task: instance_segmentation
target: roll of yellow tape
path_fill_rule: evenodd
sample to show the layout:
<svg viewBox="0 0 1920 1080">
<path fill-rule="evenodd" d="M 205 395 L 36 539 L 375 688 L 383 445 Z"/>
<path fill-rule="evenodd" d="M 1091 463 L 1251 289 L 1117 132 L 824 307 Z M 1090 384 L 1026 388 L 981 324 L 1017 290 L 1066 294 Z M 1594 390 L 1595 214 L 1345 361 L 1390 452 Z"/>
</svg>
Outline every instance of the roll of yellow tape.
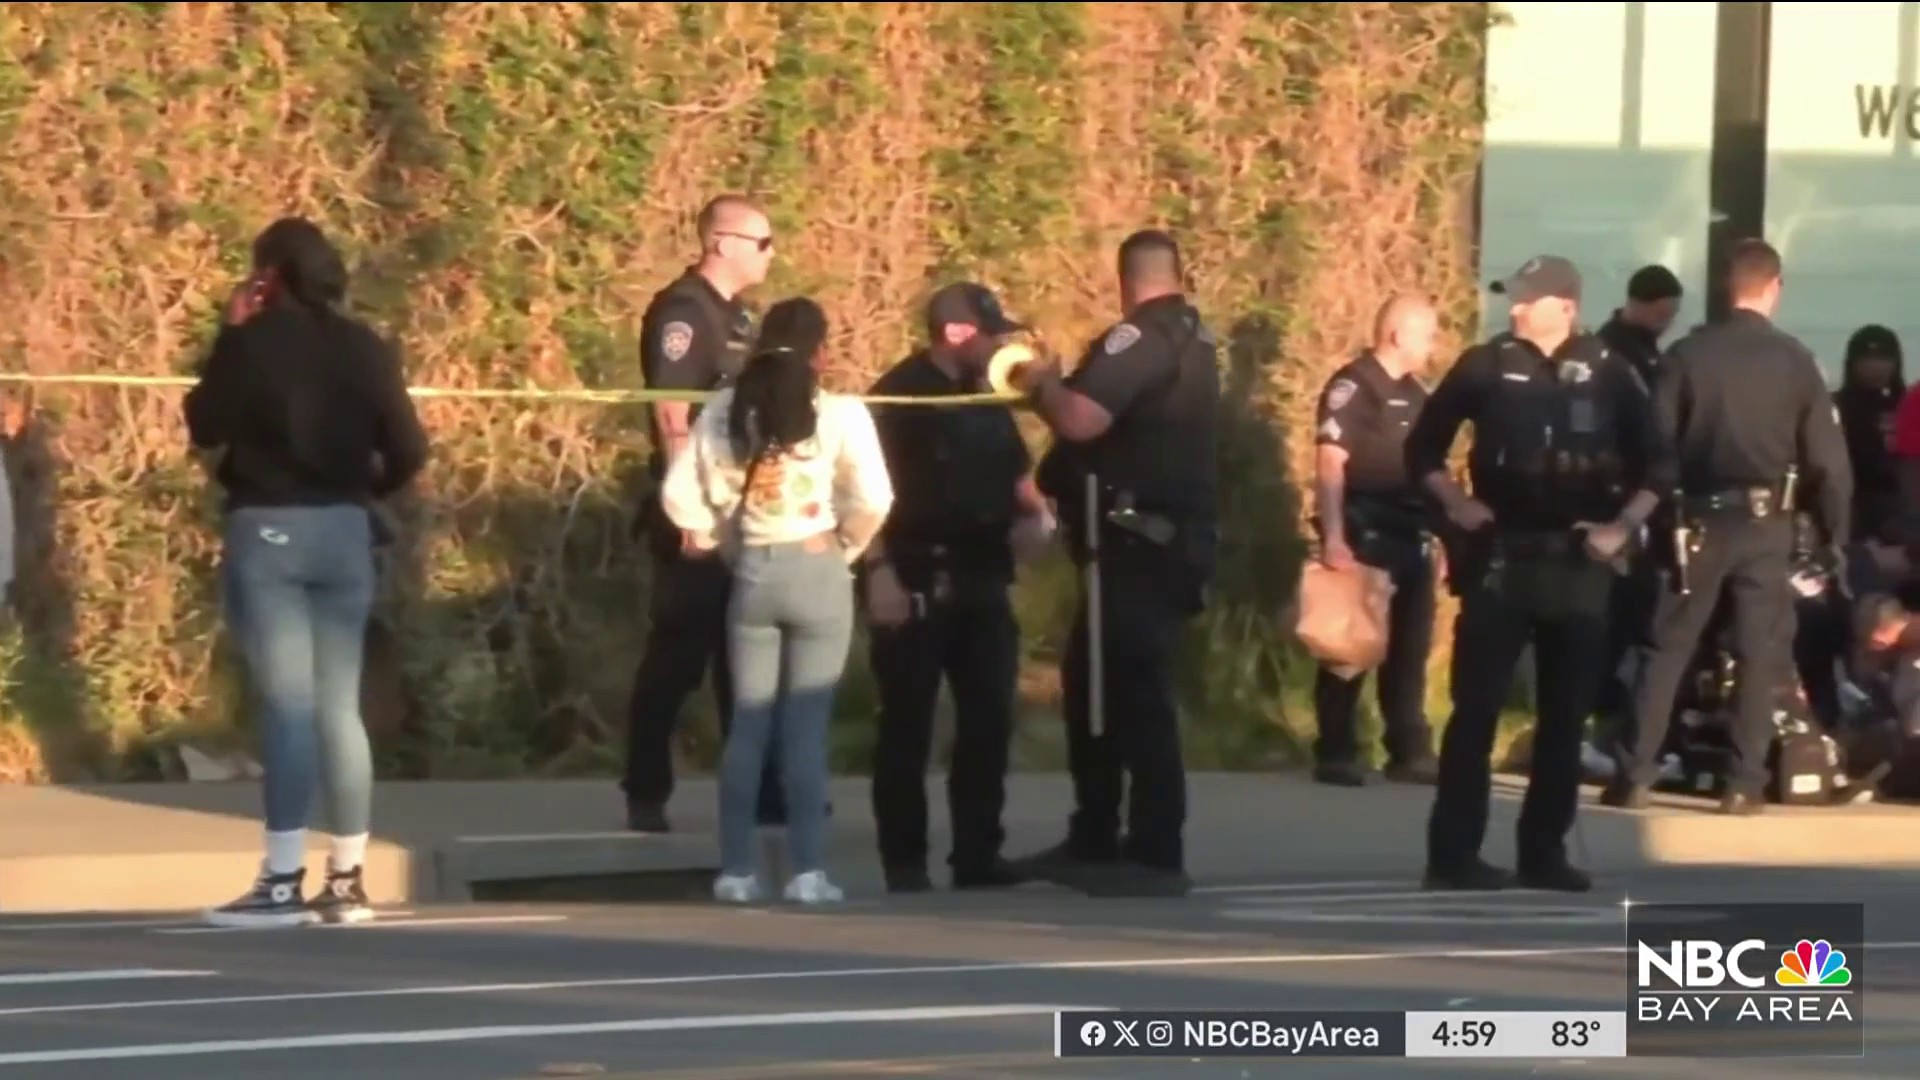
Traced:
<svg viewBox="0 0 1920 1080">
<path fill-rule="evenodd" d="M 1035 360 L 1037 355 L 1030 346 L 1018 342 L 1005 345 L 998 349 L 990 359 L 987 370 L 987 383 L 995 393 L 1011 395 L 1020 393 L 1011 380 L 1014 373 L 1022 366 Z"/>
</svg>

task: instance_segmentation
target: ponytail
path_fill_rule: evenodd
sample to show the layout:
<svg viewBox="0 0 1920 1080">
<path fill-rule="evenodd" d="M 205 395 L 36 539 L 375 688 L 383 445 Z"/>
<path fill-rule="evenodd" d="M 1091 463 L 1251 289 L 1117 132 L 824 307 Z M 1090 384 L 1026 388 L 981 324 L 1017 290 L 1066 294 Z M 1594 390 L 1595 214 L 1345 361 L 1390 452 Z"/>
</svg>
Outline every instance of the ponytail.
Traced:
<svg viewBox="0 0 1920 1080">
<path fill-rule="evenodd" d="M 728 433 L 735 459 L 744 465 L 794 449 L 815 437 L 818 420 L 816 401 L 818 382 L 814 363 L 826 336 L 826 316 L 818 304 L 807 298 L 794 298 L 772 305 L 763 321 L 758 347 L 736 379 L 728 418 Z"/>
</svg>

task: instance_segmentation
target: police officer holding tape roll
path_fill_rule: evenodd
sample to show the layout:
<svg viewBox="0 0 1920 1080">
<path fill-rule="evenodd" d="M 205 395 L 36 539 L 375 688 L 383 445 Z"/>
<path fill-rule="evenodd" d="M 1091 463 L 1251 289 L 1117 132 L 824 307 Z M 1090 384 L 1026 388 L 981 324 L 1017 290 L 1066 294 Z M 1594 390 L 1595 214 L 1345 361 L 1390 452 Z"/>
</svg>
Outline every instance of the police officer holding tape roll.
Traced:
<svg viewBox="0 0 1920 1080">
<path fill-rule="evenodd" d="M 929 406 L 875 405 L 877 431 L 897 495 L 889 519 L 863 559 L 862 588 L 869 625 L 871 667 L 879 686 L 880 716 L 872 779 L 872 800 L 888 890 L 913 893 L 932 887 L 927 871 L 928 811 L 925 784 L 940 685 L 946 678 L 956 705 L 954 741 L 947 787 L 953 842 L 949 863 L 955 888 L 1011 887 L 1025 879 L 1002 855 L 1002 821 L 1019 664 L 1019 631 L 1009 594 L 1017 562 L 1042 550 L 1052 530 L 1052 518 L 1031 477 L 1032 458 L 1009 408 L 996 404 Z M 1007 316 L 992 291 L 965 281 L 938 290 L 926 308 L 929 344 L 888 370 L 872 388 L 873 395 L 936 398 L 983 391 L 989 362 L 1009 337 L 1026 329 Z"/>
<path fill-rule="evenodd" d="M 1579 892 L 1591 888 L 1589 876 L 1570 864 L 1564 843 L 1577 809 L 1582 731 L 1598 689 L 1608 610 L 1617 561 L 1656 505 L 1671 463 L 1659 446 L 1648 400 L 1625 361 L 1576 328 L 1582 284 L 1578 270 L 1564 258 L 1542 255 L 1493 287 L 1510 300 L 1512 328 L 1466 350 L 1440 383 L 1406 440 L 1407 465 L 1445 510 L 1450 585 L 1462 602 L 1455 628 L 1451 678 L 1454 711 L 1443 735 L 1437 792 L 1429 824 L 1426 884 L 1430 889 L 1501 889 L 1515 877 L 1527 887 Z M 1480 855 L 1490 805 L 1490 757 L 1496 726 L 1522 651 L 1534 645 L 1539 693 L 1529 784 L 1518 823 L 1516 876 L 1487 863 Z M 1446 458 L 1462 423 L 1474 425 L 1469 495 L 1447 474 Z"/>
<path fill-rule="evenodd" d="M 1435 601 L 1427 505 L 1405 469 L 1404 439 L 1429 396 L 1417 377 L 1431 357 L 1438 328 L 1437 314 L 1429 301 L 1398 295 L 1385 302 L 1376 314 L 1371 347 L 1333 373 L 1321 395 L 1316 418 L 1316 524 L 1321 535 L 1322 561 L 1336 570 L 1360 563 L 1388 570 L 1396 587 L 1390 607 L 1388 652 L 1375 677 L 1389 759 L 1384 775 L 1399 782 L 1432 783 L 1435 773 L 1430 729 L 1425 714 L 1426 667 L 1430 652 Z M 1314 702 L 1319 734 L 1314 775 L 1321 783 L 1359 787 L 1367 776 L 1358 763 L 1355 723 L 1361 679 L 1344 679 L 1322 664 L 1316 675 Z"/>
<path fill-rule="evenodd" d="M 1681 681 L 1689 670 L 1702 634 L 1723 595 L 1730 601 L 1735 657 L 1742 673 L 1737 683 L 1733 770 L 1721 807 L 1730 814 L 1757 813 L 1764 797 L 1776 675 L 1791 668 L 1792 595 L 1784 584 L 1792 573 L 1795 489 L 1817 496 L 1821 529 L 1834 553 L 1848 541 L 1852 475 L 1839 420 L 1812 352 L 1771 322 L 1782 292 L 1780 255 L 1762 240 L 1735 243 L 1728 255 L 1727 294 L 1734 308 L 1728 318 L 1697 329 L 1673 345 L 1655 389 L 1655 413 L 1664 439 L 1676 452 L 1678 497 L 1669 507 L 1671 534 L 1668 579 L 1655 620 L 1653 654 L 1636 705 L 1637 736 L 1630 761 L 1602 798 L 1611 806 L 1643 808 L 1655 778 Z"/>
<path fill-rule="evenodd" d="M 656 495 L 648 495 L 637 522 L 652 555 L 649 638 L 630 698 L 628 762 L 623 787 L 627 796 L 629 829 L 642 832 L 668 832 L 665 808 L 673 787 L 671 737 L 686 700 L 710 670 L 723 729 L 731 715 L 731 681 L 725 646 L 725 619 L 731 587 L 731 571 L 717 555 L 700 551 L 659 509 Z M 643 317 L 640 344 L 643 375 L 649 389 L 711 391 L 739 372 L 754 338 L 753 321 L 739 294 L 765 280 L 773 258 L 773 236 L 767 216 L 742 196 L 723 195 L 708 202 L 696 220 L 702 258 L 652 299 Z M 699 405 L 682 401 L 662 401 L 652 406 L 650 478 L 657 489 L 671 458 L 686 445 Z M 760 798 L 763 825 L 784 820 L 776 761 L 770 755 Z"/>
<path fill-rule="evenodd" d="M 1066 719 L 1077 806 L 1065 842 L 1022 863 L 1025 871 L 1097 895 L 1184 895 L 1189 888 L 1183 849 L 1186 789 L 1172 666 L 1180 628 L 1203 608 L 1217 550 L 1217 426 L 1220 392 L 1216 338 L 1187 299 L 1179 247 L 1167 233 L 1146 229 L 1123 241 L 1117 257 L 1123 318 L 1093 342 L 1069 380 L 1047 361 L 1026 364 L 1013 378 L 1057 437 L 1037 476 L 1042 493 L 1055 500 L 1083 574 L 1083 592 L 1063 668 Z M 1130 781 L 1126 838 L 1119 837 L 1122 776 Z"/>
</svg>

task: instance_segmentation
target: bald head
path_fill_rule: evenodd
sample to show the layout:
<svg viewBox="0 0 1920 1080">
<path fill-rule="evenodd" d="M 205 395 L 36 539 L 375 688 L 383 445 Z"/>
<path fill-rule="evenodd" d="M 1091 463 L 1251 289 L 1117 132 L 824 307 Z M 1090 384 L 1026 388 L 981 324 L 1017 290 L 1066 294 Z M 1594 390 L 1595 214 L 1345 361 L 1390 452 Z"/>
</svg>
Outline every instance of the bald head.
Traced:
<svg viewBox="0 0 1920 1080">
<path fill-rule="evenodd" d="M 1372 340 L 1375 356 L 1396 374 L 1411 374 L 1424 370 L 1435 349 L 1438 332 L 1438 311 L 1427 297 L 1415 294 L 1400 293 L 1390 296 L 1377 310 L 1374 321 Z"/>
<path fill-rule="evenodd" d="M 773 234 L 768 217 L 759 205 L 744 196 L 724 193 L 702 206 L 696 222 L 702 252 L 701 271 L 724 295 L 730 296 L 766 280 L 773 257 Z"/>
</svg>

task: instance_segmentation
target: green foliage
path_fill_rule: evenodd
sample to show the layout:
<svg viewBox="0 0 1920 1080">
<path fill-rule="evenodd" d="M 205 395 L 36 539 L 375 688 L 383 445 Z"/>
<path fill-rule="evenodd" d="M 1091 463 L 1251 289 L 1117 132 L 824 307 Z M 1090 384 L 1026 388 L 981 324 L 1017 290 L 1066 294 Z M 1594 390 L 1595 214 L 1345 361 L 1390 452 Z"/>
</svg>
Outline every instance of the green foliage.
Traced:
<svg viewBox="0 0 1920 1080">
<path fill-rule="evenodd" d="M 258 228 L 284 213 L 319 219 L 353 259 L 355 308 L 396 337 L 416 383 L 456 387 L 639 386 L 635 329 L 647 298 L 695 256 L 688 226 L 701 201 L 730 188 L 764 200 L 781 239 L 774 277 L 751 302 L 808 291 L 835 315 L 831 379 L 862 386 L 913 343 L 924 293 L 960 273 L 993 282 L 1066 353 L 1113 321 L 1112 246 L 1126 231 L 1157 224 L 1183 237 L 1198 303 L 1221 342 L 1228 397 L 1222 416 L 1223 548 L 1212 608 L 1190 628 L 1181 683 L 1194 762 L 1241 768 L 1297 757 L 1311 729 L 1306 667 L 1287 645 L 1283 614 L 1302 555 L 1300 477 L 1310 438 L 1301 420 L 1316 384 L 1352 344 L 1369 295 L 1419 266 L 1431 290 L 1464 309 L 1473 294 L 1467 242 L 1447 232 L 1476 153 L 1483 4 L 861 4 L 857 3 L 442 4 L 438 3 L 38 5 L 0 8 L 0 132 L 13 152 L 0 168 L 1 346 L 32 372 L 190 373 Z M 401 539 L 385 553 L 381 618 L 397 642 L 406 703 L 375 731 L 385 769 L 446 777 L 605 772 L 621 755 L 627 694 L 646 628 L 647 568 L 628 531 L 646 441 L 639 408 L 423 400 L 437 449 L 421 488 L 400 502 Z M 219 620 L 217 495 L 185 451 L 176 392 L 112 389 L 31 392 L 27 427 L 6 446 L 22 522 L 20 632 L 0 645 L 0 776 L 158 776 L 170 740 L 245 738 L 242 682 Z M 1027 573 L 1016 596 L 1026 646 L 1020 759 L 1035 766 L 1060 761 L 1056 665 L 1077 585 L 1058 560 Z M 842 693 L 836 764 L 865 767 L 875 705 L 862 642 L 855 643 Z M 683 747 L 699 763 L 718 748 L 710 709 L 697 698 Z"/>
</svg>

